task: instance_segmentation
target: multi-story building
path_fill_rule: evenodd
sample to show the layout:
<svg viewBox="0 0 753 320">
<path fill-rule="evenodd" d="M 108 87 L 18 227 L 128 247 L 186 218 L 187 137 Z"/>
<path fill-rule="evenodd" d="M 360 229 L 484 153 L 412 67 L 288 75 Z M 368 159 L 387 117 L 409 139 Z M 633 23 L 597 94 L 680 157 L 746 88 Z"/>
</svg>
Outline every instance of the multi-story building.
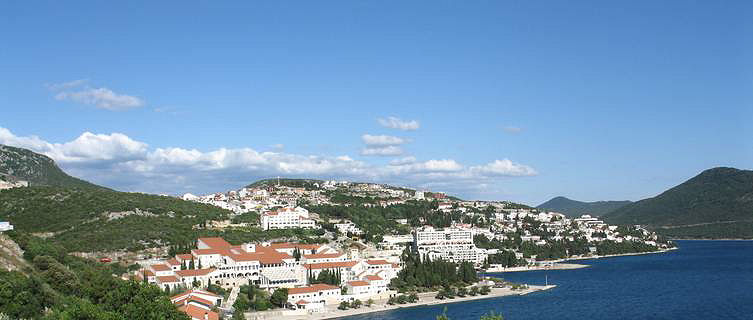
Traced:
<svg viewBox="0 0 753 320">
<path fill-rule="evenodd" d="M 278 229 L 301 228 L 316 228 L 315 221 L 309 218 L 309 211 L 300 207 L 293 208 L 289 207 L 285 207 L 277 210 L 264 213 L 260 219 L 262 230 Z"/>
<path fill-rule="evenodd" d="M 422 258 L 427 257 L 432 260 L 439 259 L 456 262 L 469 261 L 479 265 L 484 262 L 488 255 L 486 250 L 478 248 L 473 244 L 473 231 L 469 229 L 454 228 L 436 229 L 429 226 L 425 226 L 414 231 L 414 248 Z"/>
</svg>

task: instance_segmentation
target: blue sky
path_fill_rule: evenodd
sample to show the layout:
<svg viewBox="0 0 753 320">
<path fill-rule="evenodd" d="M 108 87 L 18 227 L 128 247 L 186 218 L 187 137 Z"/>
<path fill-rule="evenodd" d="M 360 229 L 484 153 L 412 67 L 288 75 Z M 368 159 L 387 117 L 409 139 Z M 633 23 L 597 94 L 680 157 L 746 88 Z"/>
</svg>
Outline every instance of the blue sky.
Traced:
<svg viewBox="0 0 753 320">
<path fill-rule="evenodd" d="M 629 1 L 605 3 L 601 1 L 423 1 L 209 2 L 136 2 L 114 5 L 102 1 L 51 3 L 6 2 L 0 5 L 0 109 L 0 143 L 26 147 L 50 155 L 72 174 L 121 190 L 177 194 L 185 192 L 204 193 L 236 188 L 259 178 L 277 176 L 330 178 L 385 182 L 453 193 L 465 198 L 512 200 L 535 205 L 559 194 L 580 200 L 639 199 L 654 195 L 712 166 L 729 166 L 750 169 L 753 162 L 753 3 L 749 1 Z M 384 126 L 392 116 L 403 129 Z"/>
</svg>

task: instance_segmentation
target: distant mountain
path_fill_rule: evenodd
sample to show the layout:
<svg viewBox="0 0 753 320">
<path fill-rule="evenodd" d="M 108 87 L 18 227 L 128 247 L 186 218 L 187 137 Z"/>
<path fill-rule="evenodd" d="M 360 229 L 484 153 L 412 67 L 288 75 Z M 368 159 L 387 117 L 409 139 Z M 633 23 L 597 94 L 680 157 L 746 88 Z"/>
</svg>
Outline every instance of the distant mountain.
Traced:
<svg viewBox="0 0 753 320">
<path fill-rule="evenodd" d="M 604 216 L 606 222 L 618 224 L 638 224 L 651 226 L 666 235 L 674 237 L 705 238 L 746 238 L 753 237 L 753 171 L 722 167 L 707 170 L 685 182 L 664 192 L 657 196 L 629 204 Z"/>
<path fill-rule="evenodd" d="M 62 171 L 50 157 L 25 149 L 3 145 L 0 145 L 0 173 L 5 179 L 22 180 L 28 181 L 31 186 L 50 186 L 69 187 L 83 189 L 108 189 L 71 176 Z"/>
<path fill-rule="evenodd" d="M 576 217 L 584 214 L 588 214 L 592 216 L 601 216 L 631 203 L 631 201 L 607 201 L 587 202 L 577 201 L 560 196 L 552 199 L 538 206 L 536 208 L 562 213 L 570 217 Z"/>
</svg>

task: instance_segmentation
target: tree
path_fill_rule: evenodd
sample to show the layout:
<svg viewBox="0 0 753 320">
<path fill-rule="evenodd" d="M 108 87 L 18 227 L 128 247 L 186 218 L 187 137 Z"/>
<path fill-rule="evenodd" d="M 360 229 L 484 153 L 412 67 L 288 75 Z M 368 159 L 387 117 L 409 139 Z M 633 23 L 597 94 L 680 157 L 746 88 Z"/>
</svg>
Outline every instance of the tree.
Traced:
<svg viewBox="0 0 753 320">
<path fill-rule="evenodd" d="M 347 310 L 349 307 L 349 303 L 347 301 L 343 301 L 339 304 L 338 309 L 341 310 Z"/>
<path fill-rule="evenodd" d="M 244 312 L 239 309 L 236 309 L 233 313 L 232 320 L 245 320 L 245 317 Z"/>
<path fill-rule="evenodd" d="M 295 261 L 300 261 L 301 257 L 301 253 L 299 249 L 296 247 L 293 252 L 293 257 L 297 260 Z"/>
<path fill-rule="evenodd" d="M 468 293 L 468 291 L 466 287 L 459 287 L 457 290 L 457 295 L 460 297 L 465 297 Z"/>
<path fill-rule="evenodd" d="M 419 300 L 418 296 L 414 291 L 407 296 L 407 301 L 411 303 L 414 303 L 418 301 Z"/>
<path fill-rule="evenodd" d="M 365 303 L 367 307 L 371 307 L 374 303 L 374 300 L 370 298 L 365 302 L 367 303 Z"/>
<path fill-rule="evenodd" d="M 274 305 L 278 307 L 283 307 L 287 304 L 288 296 L 288 289 L 286 288 L 277 288 L 273 293 L 270 298 L 270 302 Z"/>
<path fill-rule="evenodd" d="M 437 320 L 450 320 L 448 316 L 446 315 L 447 307 L 444 307 L 443 312 L 442 314 L 437 316 L 436 319 Z"/>
<path fill-rule="evenodd" d="M 479 289 L 479 293 L 482 295 L 488 295 L 491 291 L 489 286 L 483 286 Z"/>
<path fill-rule="evenodd" d="M 504 320 L 503 316 L 501 314 L 497 314 L 493 311 L 490 311 L 487 315 L 485 312 L 485 314 L 481 316 L 480 320 Z"/>
<path fill-rule="evenodd" d="M 472 296 L 476 296 L 479 292 L 479 288 L 476 286 L 472 286 L 469 291 L 469 294 Z"/>
<path fill-rule="evenodd" d="M 362 301 L 358 299 L 357 299 L 352 302 L 352 307 L 358 309 L 356 308 L 360 308 L 362 304 Z"/>
<path fill-rule="evenodd" d="M 189 269 L 193 269 L 191 270 L 195 269 L 195 266 L 194 259 L 191 259 L 190 263 L 189 264 Z"/>
</svg>

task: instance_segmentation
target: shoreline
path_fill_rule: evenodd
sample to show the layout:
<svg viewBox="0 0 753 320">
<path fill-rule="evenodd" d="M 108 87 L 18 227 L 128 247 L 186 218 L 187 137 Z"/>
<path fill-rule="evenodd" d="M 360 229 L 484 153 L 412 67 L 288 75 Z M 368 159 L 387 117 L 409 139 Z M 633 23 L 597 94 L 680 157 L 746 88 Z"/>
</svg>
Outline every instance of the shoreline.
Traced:
<svg viewBox="0 0 753 320">
<path fill-rule="evenodd" d="M 490 269 L 482 271 L 484 274 L 489 273 L 495 273 L 516 272 L 537 271 L 560 270 L 569 270 L 585 268 L 590 267 L 590 265 L 584 264 L 566 263 L 554 262 L 554 264 L 550 266 L 526 266 L 512 267 L 500 269 Z"/>
<path fill-rule="evenodd" d="M 370 307 L 363 306 L 357 309 L 339 310 L 334 306 L 328 306 L 327 311 L 320 313 L 314 313 L 302 315 L 283 315 L 272 316 L 268 318 L 263 317 L 251 318 L 254 319 L 271 319 L 294 320 L 317 319 L 321 320 L 328 319 L 337 319 L 350 316 L 394 310 L 398 309 L 447 304 L 477 300 L 519 295 L 520 296 L 536 292 L 548 290 L 556 287 L 556 285 L 543 286 L 541 285 L 529 285 L 527 289 L 515 290 L 509 288 L 490 288 L 491 292 L 487 295 L 482 295 L 461 297 L 457 297 L 453 299 L 444 299 L 440 300 L 435 298 L 436 292 L 419 293 L 419 301 L 414 303 L 387 305 L 385 299 L 378 300 Z"/>
<path fill-rule="evenodd" d="M 672 248 L 664 249 L 656 251 L 647 252 L 625 253 L 621 254 L 601 255 L 592 256 L 584 257 L 569 258 L 563 259 L 561 261 L 582 260 L 598 259 L 615 257 L 630 256 L 634 256 L 652 254 L 657 254 L 664 253 L 679 249 L 677 246 Z"/>
<path fill-rule="evenodd" d="M 484 274 L 498 273 L 515 272 L 538 271 L 565 270 L 572 270 L 590 267 L 592 266 L 587 264 L 565 263 L 570 261 L 598 259 L 627 256 L 632 256 L 664 253 L 679 249 L 677 246 L 676 247 L 649 252 L 642 252 L 618 254 L 589 256 L 585 257 L 574 257 L 556 260 L 542 261 L 543 262 L 550 262 L 554 264 L 551 266 L 535 266 L 531 267 L 527 266 L 517 267 L 512 267 L 501 270 L 497 269 L 487 270 L 483 271 Z"/>
</svg>

